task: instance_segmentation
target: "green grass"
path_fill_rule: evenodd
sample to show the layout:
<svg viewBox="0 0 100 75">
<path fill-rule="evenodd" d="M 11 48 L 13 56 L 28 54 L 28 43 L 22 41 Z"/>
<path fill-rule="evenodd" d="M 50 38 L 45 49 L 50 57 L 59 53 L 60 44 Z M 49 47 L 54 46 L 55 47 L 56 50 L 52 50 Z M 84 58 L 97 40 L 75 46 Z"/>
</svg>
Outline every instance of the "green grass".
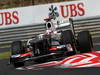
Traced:
<svg viewBox="0 0 100 75">
<path fill-rule="evenodd" d="M 11 52 L 9 51 L 7 52 L 0 53 L 0 59 L 4 59 L 9 57 L 11 54 Z"/>
<path fill-rule="evenodd" d="M 6 48 L 11 46 L 11 43 L 7 43 L 3 44 L 0 44 L 0 48 Z"/>
<path fill-rule="evenodd" d="M 100 36 L 100 34 L 92 34 L 92 36 Z"/>
</svg>

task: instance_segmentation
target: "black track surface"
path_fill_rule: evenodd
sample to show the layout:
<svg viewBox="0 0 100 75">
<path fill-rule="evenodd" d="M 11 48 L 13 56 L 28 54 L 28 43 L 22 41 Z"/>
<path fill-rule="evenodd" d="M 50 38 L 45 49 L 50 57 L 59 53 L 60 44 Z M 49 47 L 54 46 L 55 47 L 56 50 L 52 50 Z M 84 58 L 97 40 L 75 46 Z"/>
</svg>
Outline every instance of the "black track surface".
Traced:
<svg viewBox="0 0 100 75">
<path fill-rule="evenodd" d="M 52 67 L 44 68 L 46 69 L 34 70 L 27 70 L 23 71 L 21 70 L 17 70 L 11 66 L 8 65 L 7 62 L 8 64 L 8 59 L 4 59 L 0 60 L 0 75 L 99 75 L 100 73 L 100 68 L 81 68 L 67 69 L 60 69 L 56 68 L 56 69 Z M 100 38 L 96 38 L 92 40 L 95 42 L 93 43 L 100 43 Z M 94 51 L 95 50 L 100 50 L 100 45 L 95 45 Z M 6 48 L 5 50 L 7 50 Z"/>
</svg>

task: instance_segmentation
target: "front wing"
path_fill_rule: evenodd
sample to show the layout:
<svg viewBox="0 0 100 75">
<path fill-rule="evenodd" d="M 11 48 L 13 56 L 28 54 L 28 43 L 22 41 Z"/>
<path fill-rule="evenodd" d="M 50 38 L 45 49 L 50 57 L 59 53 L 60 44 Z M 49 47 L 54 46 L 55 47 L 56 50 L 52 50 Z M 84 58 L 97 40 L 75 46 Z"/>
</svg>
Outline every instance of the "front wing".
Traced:
<svg viewBox="0 0 100 75">
<path fill-rule="evenodd" d="M 41 64 L 37 64 L 28 66 L 21 67 L 16 69 L 23 70 L 34 69 L 32 70 L 36 69 L 48 67 L 61 68 L 74 68 L 87 67 L 100 67 L 100 51 L 92 51 L 94 52 L 80 54 L 74 55 L 66 58 L 60 61 L 54 61 Z"/>
</svg>

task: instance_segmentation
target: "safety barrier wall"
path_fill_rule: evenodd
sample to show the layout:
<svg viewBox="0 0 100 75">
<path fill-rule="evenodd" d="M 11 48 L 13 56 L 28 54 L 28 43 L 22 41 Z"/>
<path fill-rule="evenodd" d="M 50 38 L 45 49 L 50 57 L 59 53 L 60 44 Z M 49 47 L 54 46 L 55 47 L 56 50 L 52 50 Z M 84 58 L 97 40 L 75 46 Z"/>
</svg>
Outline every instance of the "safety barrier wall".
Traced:
<svg viewBox="0 0 100 75">
<path fill-rule="evenodd" d="M 29 25 L 20 27 L 12 28 L 8 28 L 0 29 L 0 44 L 3 44 L 10 43 L 15 40 L 21 40 L 26 41 L 28 39 L 33 37 L 34 39 L 35 35 L 37 35 L 44 32 L 45 30 L 45 25 L 43 24 L 39 24 L 41 25 Z M 76 35 L 79 31 L 85 30 L 89 30 L 91 33 L 93 37 L 99 37 L 100 35 L 100 15 L 98 18 L 97 16 L 95 17 L 85 18 L 81 19 L 77 19 L 73 20 L 74 27 Z M 65 27 L 67 28 L 62 28 L 65 29 L 69 29 L 69 27 Z"/>
<path fill-rule="evenodd" d="M 73 24 L 74 22 L 74 27 L 76 34 L 81 31 L 85 30 L 89 30 L 93 37 L 99 37 L 100 35 L 100 16 L 94 16 L 96 17 L 91 17 L 80 19 L 74 20 Z"/>
</svg>

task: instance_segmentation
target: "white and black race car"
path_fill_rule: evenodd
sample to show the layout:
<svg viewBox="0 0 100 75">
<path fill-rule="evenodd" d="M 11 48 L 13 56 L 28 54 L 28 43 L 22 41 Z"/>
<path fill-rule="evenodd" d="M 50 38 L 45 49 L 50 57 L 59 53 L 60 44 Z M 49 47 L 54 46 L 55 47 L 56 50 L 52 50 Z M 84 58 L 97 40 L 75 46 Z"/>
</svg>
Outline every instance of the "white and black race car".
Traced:
<svg viewBox="0 0 100 75">
<path fill-rule="evenodd" d="M 44 34 L 40 34 L 38 35 L 34 38 L 28 40 L 26 44 L 25 42 L 23 45 L 22 41 L 18 40 L 20 41 L 13 41 L 11 47 L 11 53 L 10 60 L 10 64 L 13 64 L 15 68 L 16 67 L 19 67 L 24 66 L 25 62 L 28 61 L 34 61 L 35 65 L 37 63 L 42 63 L 56 60 L 60 60 L 66 57 L 67 57 L 78 54 L 78 53 L 82 53 L 91 52 L 93 47 L 92 38 L 89 32 L 90 31 L 83 31 L 79 32 L 77 36 L 75 36 L 73 24 L 72 19 L 68 19 L 68 22 L 66 23 L 61 23 L 57 21 L 55 22 L 57 23 L 52 22 L 52 19 L 47 19 L 46 25 L 44 26 L 46 26 L 46 30 Z M 66 30 L 59 30 L 60 27 L 64 27 L 69 26 L 67 25 L 71 26 L 71 29 L 69 30 L 68 31 L 66 27 Z"/>
</svg>

